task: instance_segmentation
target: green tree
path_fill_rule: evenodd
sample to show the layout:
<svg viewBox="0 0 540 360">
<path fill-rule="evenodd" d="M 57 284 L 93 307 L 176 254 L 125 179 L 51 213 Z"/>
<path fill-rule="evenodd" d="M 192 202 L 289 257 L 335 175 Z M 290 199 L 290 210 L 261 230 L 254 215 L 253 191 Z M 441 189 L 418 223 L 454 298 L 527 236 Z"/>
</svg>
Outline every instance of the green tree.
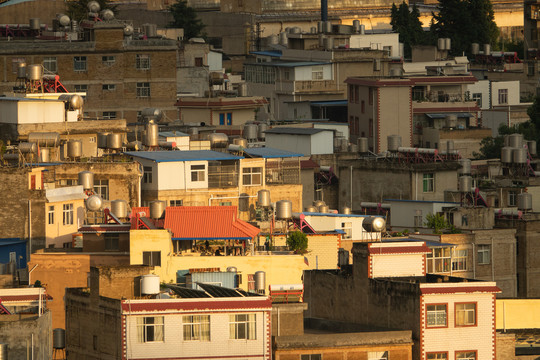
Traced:
<svg viewBox="0 0 540 360">
<path fill-rule="evenodd" d="M 404 2 L 398 7 L 393 3 L 391 11 L 391 20 L 392 30 L 399 33 L 399 39 L 404 45 L 405 58 L 411 58 L 412 48 L 415 45 L 425 44 L 426 36 L 423 30 L 422 25 L 419 19 L 420 13 L 415 4 L 410 11 L 409 6 Z"/>
<path fill-rule="evenodd" d="M 206 37 L 202 32 L 205 26 L 202 22 L 197 16 L 195 9 L 189 6 L 186 0 L 177 0 L 175 4 L 171 5 L 169 8 L 174 20 L 168 24 L 168 27 L 175 28 L 184 28 L 184 38 L 189 39 L 201 36 Z"/>
<path fill-rule="evenodd" d="M 97 1 L 100 5 L 101 10 L 108 9 L 112 10 L 116 15 L 117 11 L 117 6 L 110 3 L 110 0 L 79 0 L 75 1 L 66 1 L 66 14 L 73 20 L 79 21 L 79 22 L 83 20 L 88 19 L 89 10 L 87 6 L 90 1 Z"/>
<path fill-rule="evenodd" d="M 308 243 L 308 239 L 307 237 L 303 232 L 299 231 L 293 231 L 295 232 L 291 232 L 287 238 L 286 242 L 289 248 L 297 253 L 303 254 L 303 253 L 307 252 Z"/>
<path fill-rule="evenodd" d="M 433 229 L 434 233 L 436 234 L 440 234 L 443 232 L 440 230 L 446 229 L 450 227 L 450 225 L 446 220 L 444 216 L 444 215 L 438 213 L 436 214 L 428 213 L 426 216 L 426 221 L 425 225 L 429 228 Z"/>
<path fill-rule="evenodd" d="M 433 13 L 433 21 L 431 27 L 432 38 L 450 38 L 452 43 L 450 52 L 456 55 L 460 55 L 464 52 L 469 53 L 471 43 L 490 44 L 496 45 L 498 35 L 498 31 L 497 26 L 494 20 L 494 12 L 490 0 L 439 0 L 439 10 L 438 14 Z"/>
</svg>

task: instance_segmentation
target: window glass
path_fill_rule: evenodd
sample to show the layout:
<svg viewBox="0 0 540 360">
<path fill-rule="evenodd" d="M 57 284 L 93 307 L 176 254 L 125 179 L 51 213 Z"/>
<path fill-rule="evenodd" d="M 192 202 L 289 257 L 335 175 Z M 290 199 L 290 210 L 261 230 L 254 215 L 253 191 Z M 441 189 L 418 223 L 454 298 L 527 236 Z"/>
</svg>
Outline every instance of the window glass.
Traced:
<svg viewBox="0 0 540 360">
<path fill-rule="evenodd" d="M 490 264 L 491 257 L 490 254 L 490 245 L 478 245 L 478 249 L 477 253 L 478 257 L 478 264 Z"/>
<path fill-rule="evenodd" d="M 150 84 L 147 82 L 142 82 L 140 83 L 136 83 L 136 96 L 139 97 L 150 97 Z"/>
<path fill-rule="evenodd" d="M 463 352 L 456 352 L 456 360 L 476 360 L 476 352 L 465 351 Z"/>
<path fill-rule="evenodd" d="M 156 317 L 137 317 L 137 338 L 139 343 L 156 342 L 160 342 L 164 341 L 164 316 L 160 316 Z"/>
<path fill-rule="evenodd" d="M 447 309 L 446 304 L 439 304 L 435 305 L 426 305 L 426 309 L 427 327 L 443 327 L 447 325 Z"/>
<path fill-rule="evenodd" d="M 251 168 L 244 168 L 242 169 L 243 175 L 243 184 L 244 186 L 248 186 L 261 185 L 262 183 L 262 167 L 255 167 Z"/>
<path fill-rule="evenodd" d="M 230 339 L 239 339 L 252 340 L 256 339 L 256 314 L 237 314 L 235 315 L 229 315 L 229 321 Z"/>
<path fill-rule="evenodd" d="M 145 54 L 137 54 L 136 57 L 136 68 L 139 70 L 146 70 L 150 69 L 150 56 Z"/>
<path fill-rule="evenodd" d="M 115 62 L 115 56 L 102 56 L 102 63 L 107 66 L 112 66 Z"/>
<path fill-rule="evenodd" d="M 55 207 L 53 206 L 48 206 L 48 224 L 54 224 L 54 215 Z"/>
<path fill-rule="evenodd" d="M 56 73 L 57 71 L 57 58 L 55 57 L 44 57 L 43 62 L 44 71 L 45 69 L 47 72 Z"/>
<path fill-rule="evenodd" d="M 468 270 L 467 267 L 468 250 L 466 249 L 459 249 L 455 251 L 454 256 L 452 260 L 452 270 L 457 271 L 464 271 Z"/>
<path fill-rule="evenodd" d="M 144 166 L 143 169 L 143 183 L 152 183 L 152 167 L 146 166 Z"/>
<path fill-rule="evenodd" d="M 64 204 L 63 207 L 63 225 L 73 225 L 73 215 L 74 217 L 73 208 L 73 204 Z"/>
<path fill-rule="evenodd" d="M 388 351 L 379 351 L 377 352 L 368 352 L 368 360 L 388 360 Z"/>
<path fill-rule="evenodd" d="M 456 326 L 472 326 L 476 325 L 476 303 L 459 303 L 455 305 L 456 317 Z"/>
<path fill-rule="evenodd" d="M 451 259 L 451 252 L 450 248 L 433 248 L 431 253 L 427 255 L 428 268 L 427 271 L 429 273 L 442 273 L 450 271 Z"/>
<path fill-rule="evenodd" d="M 434 192 L 434 174 L 432 173 L 427 173 L 423 174 L 423 192 Z"/>
<path fill-rule="evenodd" d="M 191 165 L 191 181 L 194 182 L 200 182 L 205 181 L 205 165 Z"/>
<path fill-rule="evenodd" d="M 183 335 L 184 341 L 210 341 L 210 315 L 196 315 L 194 316 L 183 316 Z"/>
<path fill-rule="evenodd" d="M 447 353 L 428 353 L 427 356 L 427 360 L 447 360 L 448 358 Z"/>
<path fill-rule="evenodd" d="M 87 71 L 87 57 L 85 56 L 75 56 L 74 59 L 74 71 Z"/>
</svg>

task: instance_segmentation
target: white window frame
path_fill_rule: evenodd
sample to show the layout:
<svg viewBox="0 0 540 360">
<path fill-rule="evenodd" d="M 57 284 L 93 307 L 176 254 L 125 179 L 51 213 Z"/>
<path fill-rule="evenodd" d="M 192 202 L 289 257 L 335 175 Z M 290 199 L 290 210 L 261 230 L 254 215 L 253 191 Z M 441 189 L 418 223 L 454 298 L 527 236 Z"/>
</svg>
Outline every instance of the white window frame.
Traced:
<svg viewBox="0 0 540 360">
<path fill-rule="evenodd" d="M 229 317 L 229 330 L 230 334 L 229 338 L 232 340 L 256 340 L 257 336 L 256 332 L 256 314 L 230 314 Z"/>
<path fill-rule="evenodd" d="M 433 173 L 424 173 L 423 176 L 423 180 L 422 185 L 423 185 L 422 189 L 424 193 L 433 193 L 435 190 L 435 174 Z"/>
<path fill-rule="evenodd" d="M 456 249 L 454 252 L 454 256 L 452 259 L 452 270 L 455 271 L 468 271 L 468 249 Z"/>
<path fill-rule="evenodd" d="M 448 326 L 448 304 L 426 304 L 426 327 L 430 328 L 435 327 L 444 327 Z M 444 323 L 440 320 L 444 318 Z"/>
<path fill-rule="evenodd" d="M 136 83 L 136 96 L 139 98 L 146 98 L 151 97 L 151 93 L 150 84 L 149 82 L 139 82 L 141 83 Z"/>
<path fill-rule="evenodd" d="M 108 56 L 102 56 L 102 63 L 107 66 L 112 66 L 115 62 L 115 56 L 110 55 Z"/>
<path fill-rule="evenodd" d="M 75 72 L 86 72 L 87 70 L 87 57 L 85 56 L 75 56 L 73 57 L 74 61 L 74 68 L 73 68 Z"/>
<path fill-rule="evenodd" d="M 137 339 L 139 343 L 145 343 L 164 342 L 164 316 L 156 316 L 152 317 L 148 316 L 149 317 L 137 317 Z M 155 331 L 160 329 L 162 332 Z"/>
<path fill-rule="evenodd" d="M 455 327 L 472 326 L 476 326 L 477 303 L 455 303 Z"/>
<path fill-rule="evenodd" d="M 451 266 L 451 249 L 446 247 L 437 247 L 431 249 L 431 253 L 427 255 L 428 269 L 428 273 L 441 273 L 450 272 Z"/>
<path fill-rule="evenodd" d="M 48 223 L 49 225 L 53 225 L 55 221 L 55 206 L 48 206 L 48 212 L 47 210 L 48 218 Z"/>
<path fill-rule="evenodd" d="M 368 360 L 388 360 L 388 351 L 369 351 L 368 354 Z"/>
<path fill-rule="evenodd" d="M 262 172 L 262 167 L 246 167 L 242 169 L 242 181 L 244 186 L 258 186 L 262 185 L 262 176 L 263 170 Z"/>
<path fill-rule="evenodd" d="M 352 239 L 352 222 L 342 222 L 341 225 L 342 230 L 346 233 L 342 235 L 342 239 Z"/>
<path fill-rule="evenodd" d="M 504 105 L 508 104 L 508 89 L 498 89 L 498 101 L 499 105 Z"/>
<path fill-rule="evenodd" d="M 518 195 L 517 191 L 513 190 L 510 190 L 508 193 L 508 206 L 516 206 L 517 204 L 517 195 Z"/>
<path fill-rule="evenodd" d="M 414 224 L 415 228 L 419 228 L 423 227 L 423 215 L 422 210 L 415 210 L 414 220 Z"/>
<path fill-rule="evenodd" d="M 54 73 L 56 73 L 58 70 L 57 61 L 57 57 L 44 57 L 43 60 L 43 68 L 48 71 Z"/>
<path fill-rule="evenodd" d="M 94 192 L 99 195 L 102 199 L 107 200 L 109 199 L 109 181 L 107 180 L 103 180 L 95 179 L 94 182 Z"/>
<path fill-rule="evenodd" d="M 136 69 L 139 70 L 149 70 L 151 67 L 150 59 L 150 55 L 146 54 L 136 54 Z"/>
<path fill-rule="evenodd" d="M 191 177 L 190 175 L 191 182 L 204 182 L 206 177 L 206 166 L 203 164 L 193 164 L 195 165 L 190 165 L 190 169 Z"/>
<path fill-rule="evenodd" d="M 169 200 L 169 206 L 183 206 L 183 200 Z"/>
<path fill-rule="evenodd" d="M 63 225 L 67 226 L 72 225 L 73 225 L 74 221 L 74 210 L 73 203 L 69 203 L 71 204 L 63 204 Z"/>
<path fill-rule="evenodd" d="M 323 80 L 324 78 L 324 70 L 323 66 L 313 66 L 312 69 L 312 80 Z"/>
<path fill-rule="evenodd" d="M 117 118 L 117 114 L 116 111 L 104 111 L 102 114 L 102 119 L 111 120 L 111 119 L 115 119 Z"/>
<path fill-rule="evenodd" d="M 209 342 L 211 338 L 210 315 L 190 315 L 186 316 L 183 316 L 183 341 L 200 341 Z"/>
<path fill-rule="evenodd" d="M 143 169 L 143 183 L 147 184 L 151 184 L 153 180 L 152 178 L 152 174 L 153 170 L 151 166 L 144 166 Z"/>
<path fill-rule="evenodd" d="M 487 244 L 480 244 L 477 246 L 478 264 L 481 265 L 486 265 L 491 264 L 491 245 Z"/>
<path fill-rule="evenodd" d="M 472 96 L 472 100 L 477 102 L 478 107 L 482 108 L 482 93 L 473 93 Z"/>
</svg>

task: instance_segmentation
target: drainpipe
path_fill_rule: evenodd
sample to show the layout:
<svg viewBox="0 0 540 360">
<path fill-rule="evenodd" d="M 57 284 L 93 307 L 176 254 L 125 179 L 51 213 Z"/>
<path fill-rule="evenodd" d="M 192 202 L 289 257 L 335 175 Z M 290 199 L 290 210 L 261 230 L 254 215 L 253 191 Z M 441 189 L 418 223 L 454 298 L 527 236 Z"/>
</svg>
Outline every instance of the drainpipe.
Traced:
<svg viewBox="0 0 540 360">
<path fill-rule="evenodd" d="M 29 251 L 28 261 L 32 260 L 31 259 L 32 249 L 32 227 L 31 220 L 32 216 L 31 205 L 31 200 L 28 200 L 28 253 Z"/>
<path fill-rule="evenodd" d="M 350 206 L 352 212 L 353 206 L 353 167 L 351 164 L 350 169 Z"/>
<path fill-rule="evenodd" d="M 475 245 L 473 242 L 472 246 L 473 254 L 472 252 L 473 262 L 473 279 L 476 279 L 476 264 L 475 249 Z"/>
<path fill-rule="evenodd" d="M 492 277 L 492 281 L 496 281 L 494 279 L 494 264 L 493 249 L 494 241 L 492 236 L 491 238 L 491 249 L 490 253 L 491 259 Z"/>
</svg>

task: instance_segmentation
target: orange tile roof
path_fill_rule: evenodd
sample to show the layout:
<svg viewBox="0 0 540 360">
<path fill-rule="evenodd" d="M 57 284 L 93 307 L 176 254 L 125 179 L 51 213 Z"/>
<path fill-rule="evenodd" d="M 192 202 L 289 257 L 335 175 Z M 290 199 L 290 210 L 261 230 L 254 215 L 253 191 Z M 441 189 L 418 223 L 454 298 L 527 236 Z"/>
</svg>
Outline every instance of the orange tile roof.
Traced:
<svg viewBox="0 0 540 360">
<path fill-rule="evenodd" d="M 172 237 L 176 239 L 246 239 L 255 237 L 260 231 L 260 229 L 248 223 L 237 218 L 237 207 L 233 206 L 181 206 L 177 207 L 167 207 L 165 213 L 164 229 L 169 229 L 173 233 Z M 132 208 L 132 214 L 143 212 L 149 215 L 149 207 Z M 132 229 L 136 227 L 136 221 L 135 216 L 132 216 Z"/>
</svg>

